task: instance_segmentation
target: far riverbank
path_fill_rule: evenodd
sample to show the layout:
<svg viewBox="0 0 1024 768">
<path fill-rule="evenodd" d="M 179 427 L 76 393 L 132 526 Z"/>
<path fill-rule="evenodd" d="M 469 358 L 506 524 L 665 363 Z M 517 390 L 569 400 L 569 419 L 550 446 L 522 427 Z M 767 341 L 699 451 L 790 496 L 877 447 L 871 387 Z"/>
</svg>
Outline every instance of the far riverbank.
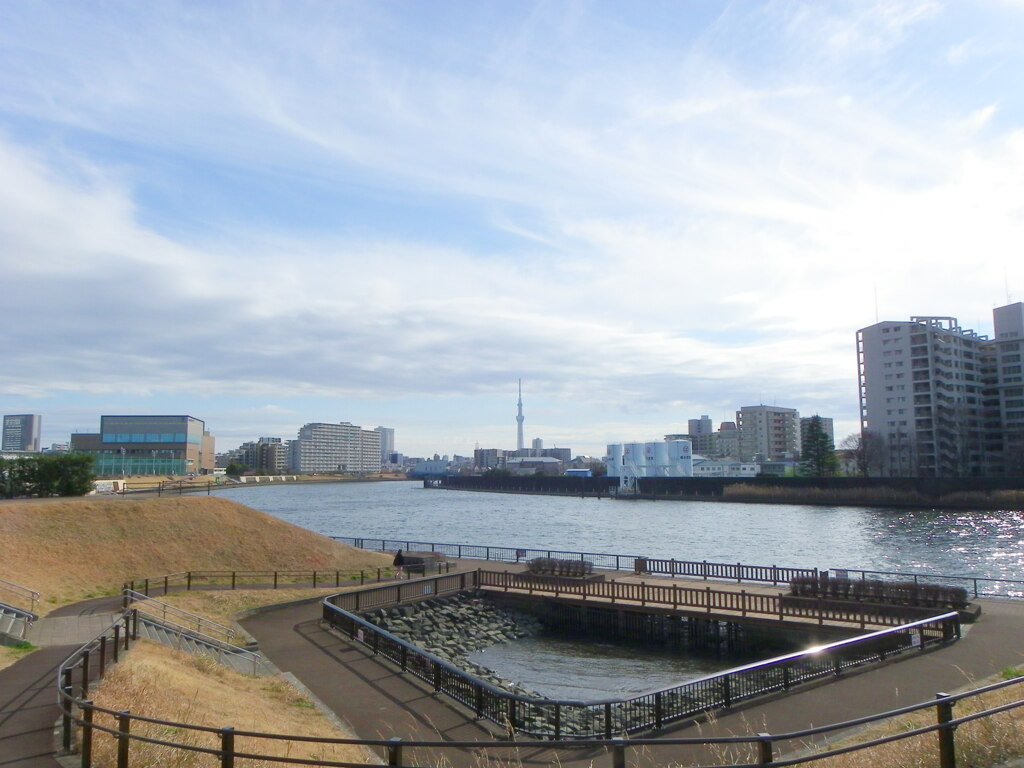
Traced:
<svg viewBox="0 0 1024 768">
<path fill-rule="evenodd" d="M 587 478 L 534 476 L 513 477 L 459 477 L 440 478 L 429 483 L 430 487 L 453 490 L 627 500 L 662 501 L 706 501 L 749 504 L 771 504 L 912 509 L 1001 510 L 1024 510 L 1024 479 L 1018 478 L 769 478 L 640 478 L 638 493 L 619 494 L 616 478 L 596 477 Z"/>
</svg>

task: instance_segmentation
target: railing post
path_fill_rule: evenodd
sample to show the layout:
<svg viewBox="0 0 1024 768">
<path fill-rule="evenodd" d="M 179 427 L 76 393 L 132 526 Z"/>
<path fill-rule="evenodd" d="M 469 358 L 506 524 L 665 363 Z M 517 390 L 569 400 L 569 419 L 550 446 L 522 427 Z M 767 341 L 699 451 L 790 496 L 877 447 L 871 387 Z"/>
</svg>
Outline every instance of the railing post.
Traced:
<svg viewBox="0 0 1024 768">
<path fill-rule="evenodd" d="M 663 721 L 663 706 L 662 693 L 658 691 L 655 695 L 654 707 L 655 727 L 659 729 L 662 727 Z"/>
<path fill-rule="evenodd" d="M 81 656 L 82 662 L 82 667 L 81 694 L 82 698 L 88 697 L 89 685 L 90 661 L 90 650 L 84 650 Z"/>
<path fill-rule="evenodd" d="M 130 598 L 128 592 L 129 587 L 127 582 L 123 584 L 122 593 L 122 611 L 127 610 L 129 605 Z"/>
<path fill-rule="evenodd" d="M 730 677 L 728 674 L 722 677 L 723 697 L 723 705 L 727 708 L 731 707 L 731 694 Z"/>
<path fill-rule="evenodd" d="M 169 576 L 165 574 L 163 581 L 164 581 L 163 592 L 164 596 L 166 596 L 168 592 L 169 588 Z"/>
<path fill-rule="evenodd" d="M 112 661 L 116 664 L 118 661 L 118 656 L 120 641 L 120 624 L 118 624 L 113 627 L 114 632 L 112 654 Z"/>
<path fill-rule="evenodd" d="M 613 768 L 625 768 L 625 750 L 626 742 L 622 739 L 615 739 L 612 744 L 612 758 Z"/>
<path fill-rule="evenodd" d="M 90 699 L 82 702 L 82 727 L 80 751 L 81 755 L 81 768 L 91 768 L 92 762 L 92 741 L 93 703 Z"/>
<path fill-rule="evenodd" d="M 612 714 L 611 703 L 607 702 L 604 706 L 604 721 L 605 739 L 611 739 L 612 735 Z"/>
<path fill-rule="evenodd" d="M 387 764 L 389 766 L 402 766 L 402 750 L 401 739 L 397 737 L 394 737 L 389 740 L 387 747 L 387 753 L 388 757 Z"/>
<path fill-rule="evenodd" d="M 234 728 L 229 726 L 221 729 L 221 768 L 234 768 Z"/>
<path fill-rule="evenodd" d="M 317 571 L 315 568 L 313 571 L 313 589 L 317 589 Z"/>
<path fill-rule="evenodd" d="M 64 700 L 61 704 L 62 716 L 62 748 L 65 753 L 71 753 L 72 733 L 71 713 L 73 694 L 72 671 L 70 668 L 64 668 L 62 675 L 62 683 L 61 685 L 64 696 Z"/>
<path fill-rule="evenodd" d="M 956 763 L 955 756 L 954 727 L 946 724 L 953 719 L 952 708 L 952 702 L 948 701 L 950 695 L 940 691 L 936 696 L 936 712 L 937 722 L 941 726 L 937 732 L 939 749 L 939 768 L 955 768 Z"/>
<path fill-rule="evenodd" d="M 273 576 L 273 589 L 277 590 L 278 586 L 278 571 L 274 569 Z"/>
<path fill-rule="evenodd" d="M 186 587 L 187 591 L 191 591 L 192 583 L 192 572 L 188 571 L 186 575 Z"/>
<path fill-rule="evenodd" d="M 760 764 L 767 766 L 773 762 L 773 751 L 771 735 L 767 733 L 758 733 L 758 746 L 759 754 L 758 759 Z"/>
<path fill-rule="evenodd" d="M 102 678 L 105 672 L 107 636 L 105 634 L 100 638 L 99 655 L 99 677 Z"/>
<path fill-rule="evenodd" d="M 130 710 L 123 710 L 118 714 L 117 751 L 117 768 L 128 768 L 130 725 Z"/>
<path fill-rule="evenodd" d="M 236 589 L 236 571 L 233 570 L 231 573 L 231 589 L 234 590 Z"/>
<path fill-rule="evenodd" d="M 132 619 L 132 640 L 138 641 L 138 632 L 139 614 L 138 609 L 133 609 L 131 613 Z"/>
</svg>

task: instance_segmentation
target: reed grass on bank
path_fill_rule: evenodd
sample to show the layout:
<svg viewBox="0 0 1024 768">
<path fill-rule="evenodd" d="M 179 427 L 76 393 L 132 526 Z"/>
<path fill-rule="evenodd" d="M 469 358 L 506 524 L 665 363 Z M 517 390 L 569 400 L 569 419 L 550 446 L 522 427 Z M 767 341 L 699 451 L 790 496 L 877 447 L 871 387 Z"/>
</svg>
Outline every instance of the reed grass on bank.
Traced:
<svg viewBox="0 0 1024 768">
<path fill-rule="evenodd" d="M 868 488 L 791 488 L 779 486 L 755 486 L 744 482 L 723 487 L 722 501 L 860 506 L 890 506 L 924 508 L 984 509 L 989 510 L 1024 510 L 1024 491 L 1014 490 L 956 492 L 937 497 L 922 494 L 916 491 L 890 487 Z"/>
</svg>

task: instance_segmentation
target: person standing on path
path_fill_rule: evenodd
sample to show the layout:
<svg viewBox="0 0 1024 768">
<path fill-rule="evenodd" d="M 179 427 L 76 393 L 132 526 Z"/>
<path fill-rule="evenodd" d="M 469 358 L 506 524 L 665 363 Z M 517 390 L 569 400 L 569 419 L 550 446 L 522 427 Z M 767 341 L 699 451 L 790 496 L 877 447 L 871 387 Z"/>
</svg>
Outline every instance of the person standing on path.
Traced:
<svg viewBox="0 0 1024 768">
<path fill-rule="evenodd" d="M 400 580 L 403 579 L 403 568 L 405 561 L 402 550 L 400 548 L 396 554 L 393 561 L 393 565 L 395 568 L 396 578 Z"/>
</svg>

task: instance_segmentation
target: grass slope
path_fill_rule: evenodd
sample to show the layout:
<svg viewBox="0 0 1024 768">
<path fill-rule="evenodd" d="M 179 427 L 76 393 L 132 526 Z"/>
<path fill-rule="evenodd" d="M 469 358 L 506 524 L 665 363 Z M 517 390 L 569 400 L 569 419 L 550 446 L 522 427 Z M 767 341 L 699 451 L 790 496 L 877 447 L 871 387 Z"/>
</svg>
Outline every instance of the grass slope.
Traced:
<svg viewBox="0 0 1024 768">
<path fill-rule="evenodd" d="M 0 577 L 43 593 L 41 612 L 92 596 L 116 593 L 125 580 L 187 570 L 354 569 L 390 565 L 390 556 L 358 550 L 237 503 L 217 497 L 176 497 L 161 499 L 106 498 L 85 500 L 0 504 L 0 538 L 7 552 L 0 560 Z"/>
<path fill-rule="evenodd" d="M 326 738 L 353 738 L 351 733 L 341 729 L 321 714 L 306 698 L 279 676 L 251 678 L 224 667 L 206 657 L 189 655 L 142 640 L 106 676 L 93 697 L 98 706 L 118 711 L 126 709 L 138 715 L 217 728 L 232 726 L 237 729 Z M 236 750 L 281 756 L 364 763 L 378 761 L 361 747 L 349 745 L 328 745 L 237 737 Z M 131 746 L 132 765 L 189 768 L 216 764 L 211 757 L 135 741 Z M 219 745 L 217 734 L 203 734 L 144 723 L 134 723 L 133 733 L 169 741 L 216 749 Z M 96 734 L 92 764 L 100 768 L 116 766 L 116 742 L 111 736 Z M 97 714 L 96 724 L 114 727 L 113 717 Z M 238 759 L 236 765 L 254 765 L 253 761 Z"/>
</svg>

